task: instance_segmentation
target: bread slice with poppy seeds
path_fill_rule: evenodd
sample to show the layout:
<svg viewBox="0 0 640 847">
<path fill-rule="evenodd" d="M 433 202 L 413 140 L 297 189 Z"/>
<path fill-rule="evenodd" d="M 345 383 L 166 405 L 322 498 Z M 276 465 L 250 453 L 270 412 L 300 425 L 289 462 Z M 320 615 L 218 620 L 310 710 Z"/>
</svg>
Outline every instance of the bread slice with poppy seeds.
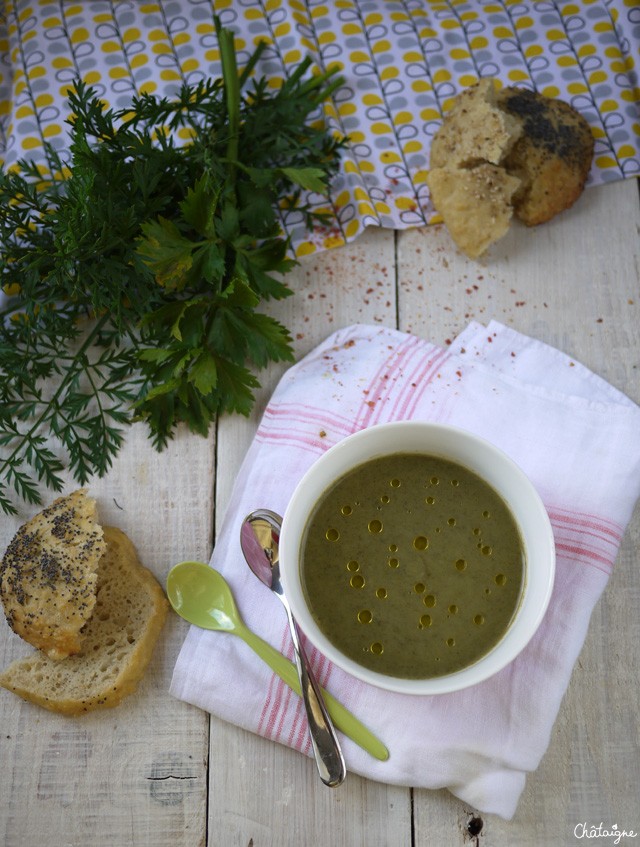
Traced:
<svg viewBox="0 0 640 847">
<path fill-rule="evenodd" d="M 114 707 L 135 690 L 147 667 L 167 614 L 168 604 L 160 586 L 151 572 L 140 563 L 134 546 L 125 534 L 116 528 L 104 527 L 105 551 L 98 570 L 96 600 L 93 612 L 84 629 L 81 651 L 61 661 L 53 659 L 41 651 L 15 661 L 0 676 L 0 685 L 29 701 L 52 711 L 68 715 L 78 715 L 95 709 Z"/>
<path fill-rule="evenodd" d="M 98 523 L 95 500 L 87 496 L 86 489 L 79 489 L 66 496 L 59 498 L 20 527 L 9 545 L 0 565 L 0 596 L 7 621 L 16 634 L 57 661 L 80 651 L 83 637 L 82 630 L 93 611 L 96 600 L 97 570 L 106 548 L 102 528 Z"/>
</svg>

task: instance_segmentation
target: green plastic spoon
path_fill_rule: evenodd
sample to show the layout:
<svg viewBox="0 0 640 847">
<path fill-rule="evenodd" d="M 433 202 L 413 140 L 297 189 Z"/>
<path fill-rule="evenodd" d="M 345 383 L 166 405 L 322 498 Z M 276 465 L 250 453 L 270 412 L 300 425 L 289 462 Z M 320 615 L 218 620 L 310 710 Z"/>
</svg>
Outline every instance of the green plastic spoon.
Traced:
<svg viewBox="0 0 640 847">
<path fill-rule="evenodd" d="M 207 630 L 222 631 L 239 636 L 296 694 L 301 695 L 300 684 L 297 671 L 294 665 L 273 647 L 247 628 L 242 619 L 236 605 L 229 585 L 220 573 L 202 562 L 188 561 L 174 565 L 167 577 L 167 596 L 174 610 L 188 622 Z M 377 759 L 385 762 L 389 756 L 388 750 L 377 737 L 331 695 L 323 689 L 326 706 L 337 728 Z"/>
</svg>

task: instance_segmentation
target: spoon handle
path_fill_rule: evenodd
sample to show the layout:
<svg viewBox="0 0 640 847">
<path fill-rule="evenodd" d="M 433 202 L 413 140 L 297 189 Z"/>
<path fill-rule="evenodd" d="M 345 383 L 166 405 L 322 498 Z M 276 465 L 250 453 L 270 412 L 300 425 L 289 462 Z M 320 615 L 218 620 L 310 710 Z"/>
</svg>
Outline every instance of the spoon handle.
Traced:
<svg viewBox="0 0 640 847">
<path fill-rule="evenodd" d="M 323 782 L 330 787 L 336 787 L 342 783 L 346 775 L 345 763 L 337 736 L 318 685 L 299 637 L 297 626 L 289 608 L 286 603 L 287 614 L 294 648 L 295 662 L 300 680 L 303 699 L 305 706 L 310 736 L 319 774 Z"/>
<path fill-rule="evenodd" d="M 366 726 L 327 691 L 321 688 L 327 709 L 337 728 L 353 741 L 375 758 L 381 761 L 386 761 L 389 757 L 389 753 L 386 747 Z M 289 687 L 297 694 L 301 696 L 301 688 L 299 678 L 295 666 L 271 645 L 247 628 L 236 632 L 247 644 L 282 680 Z"/>
</svg>

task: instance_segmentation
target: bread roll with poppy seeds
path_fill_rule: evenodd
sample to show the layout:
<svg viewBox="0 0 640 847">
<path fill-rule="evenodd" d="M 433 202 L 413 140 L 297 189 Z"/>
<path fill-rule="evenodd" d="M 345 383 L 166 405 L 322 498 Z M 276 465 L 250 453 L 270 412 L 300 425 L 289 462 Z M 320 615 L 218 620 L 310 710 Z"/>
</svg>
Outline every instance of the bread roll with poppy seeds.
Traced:
<svg viewBox="0 0 640 847">
<path fill-rule="evenodd" d="M 529 226 L 544 223 L 573 204 L 583 191 L 592 162 L 594 142 L 587 120 L 568 104 L 522 88 L 500 88 L 494 79 L 486 78 L 458 94 L 431 144 L 430 169 L 426 179 L 433 204 L 459 248 L 471 258 L 478 258 L 508 230 L 510 218 L 514 215 Z M 488 192 L 482 191 L 483 178 Z"/>
</svg>

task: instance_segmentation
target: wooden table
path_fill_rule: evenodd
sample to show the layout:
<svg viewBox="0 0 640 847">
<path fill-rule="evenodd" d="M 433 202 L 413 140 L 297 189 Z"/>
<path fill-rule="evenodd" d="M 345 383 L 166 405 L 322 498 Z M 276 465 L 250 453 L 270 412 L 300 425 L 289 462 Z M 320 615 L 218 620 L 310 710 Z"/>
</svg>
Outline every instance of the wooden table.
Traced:
<svg viewBox="0 0 640 847">
<path fill-rule="evenodd" d="M 486 815 L 479 835 L 469 834 L 468 823 L 477 812 L 447 793 L 386 786 L 350 774 L 341 788 L 329 791 L 319 781 L 312 761 L 176 700 L 167 693 L 173 665 L 188 626 L 172 614 L 139 691 L 118 708 L 73 719 L 56 716 L 0 691 L 0 842 L 7 847 L 165 847 L 267 847 L 465 845 L 518 847 L 580 844 L 573 830 L 582 823 L 640 830 L 640 735 L 639 702 L 640 585 L 637 558 L 640 547 L 640 510 L 636 511 L 607 589 L 593 614 L 587 639 L 540 768 L 530 778 L 513 821 Z M 304 260 L 289 279 L 297 295 L 277 307 L 279 316 L 294 334 L 297 354 L 302 355 L 332 331 L 355 322 L 386 324 L 445 345 L 473 319 L 487 323 L 492 317 L 564 350 L 640 403 L 640 209 L 637 182 L 633 180 L 588 190 L 573 209 L 536 231 L 515 226 L 483 265 L 458 256 L 442 227 L 402 232 L 368 231 L 351 245 Z M 239 464 L 251 440 L 265 404 L 283 369 L 274 367 L 265 373 L 256 409 L 251 419 L 223 418 L 208 441 L 183 433 L 159 456 L 147 442 L 143 427 L 134 427 L 114 468 L 106 478 L 90 483 L 104 521 L 127 532 L 162 584 L 171 565 L 185 558 L 209 559 Z M 29 649 L 1 623 L 0 660 L 3 666 Z M 0 521 L 0 546 L 4 549 L 25 515 Z M 612 839 L 589 840 L 591 847 L 613 843 Z"/>
</svg>

